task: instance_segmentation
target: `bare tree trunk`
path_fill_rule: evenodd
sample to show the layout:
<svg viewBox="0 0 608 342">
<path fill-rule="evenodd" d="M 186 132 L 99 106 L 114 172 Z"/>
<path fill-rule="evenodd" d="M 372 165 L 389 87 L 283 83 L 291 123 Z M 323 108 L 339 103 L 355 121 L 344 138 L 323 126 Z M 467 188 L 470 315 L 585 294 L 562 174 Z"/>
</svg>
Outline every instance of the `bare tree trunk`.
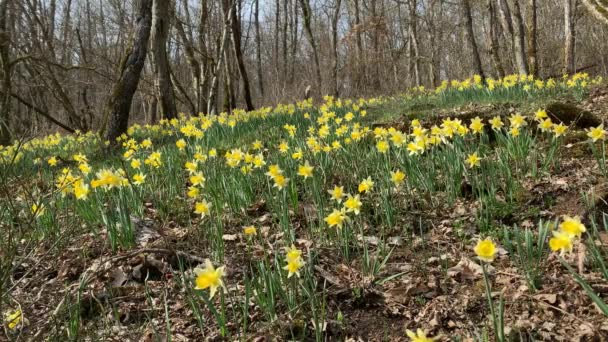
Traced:
<svg viewBox="0 0 608 342">
<path fill-rule="evenodd" d="M 190 68 L 192 79 L 192 87 L 194 91 L 195 101 L 194 112 L 191 114 L 195 115 L 202 110 L 201 102 L 202 100 L 201 65 L 195 55 L 195 49 L 193 43 L 189 38 L 185 31 L 181 20 L 175 15 L 175 28 L 183 44 L 187 62 Z"/>
<path fill-rule="evenodd" d="M 236 4 L 237 6 L 236 0 L 225 0 L 225 5 L 232 7 L 231 16 L 232 16 L 231 21 L 232 41 L 240 77 L 242 81 L 243 91 L 244 98 L 247 110 L 250 111 L 254 110 L 253 101 L 252 103 L 251 93 L 248 74 L 245 66 L 241 44 L 241 25 L 237 15 Z"/>
<path fill-rule="evenodd" d="M 309 43 L 313 51 L 314 62 L 315 66 L 316 89 L 314 93 L 318 94 L 322 94 L 322 79 L 321 75 L 319 58 L 316 44 L 312 30 L 311 23 L 312 19 L 312 15 L 310 7 L 309 0 L 300 0 L 301 7 L 302 7 L 304 27 L 306 32 Z"/>
<path fill-rule="evenodd" d="M 521 74 L 528 74 L 529 71 L 526 57 L 525 48 L 525 32 L 524 27 L 519 0 L 514 0 L 514 5 L 512 13 L 514 24 L 513 26 L 515 58 L 517 63 L 518 71 Z"/>
<path fill-rule="evenodd" d="M 108 141 L 112 144 L 116 144 L 116 139 L 127 130 L 128 126 L 130 109 L 134 93 L 137 89 L 147 53 L 147 46 L 150 35 L 152 20 L 152 0 L 139 0 L 137 7 L 134 38 L 133 42 L 126 53 L 121 65 L 119 77 L 113 89 L 109 99 L 107 112 L 109 116 L 109 126 L 105 136 Z"/>
<path fill-rule="evenodd" d="M 333 53 L 334 61 L 333 59 L 332 77 L 334 85 L 333 94 L 337 98 L 339 95 L 338 66 L 338 61 L 339 56 L 338 53 L 338 23 L 340 14 L 341 4 L 341 0 L 335 0 L 335 7 L 332 20 L 332 35 Z"/>
<path fill-rule="evenodd" d="M 365 53 L 363 47 L 363 43 L 361 31 L 359 26 L 361 25 L 361 18 L 359 0 L 353 0 L 354 13 L 355 25 L 355 29 L 357 52 L 356 73 L 355 80 L 355 84 L 357 91 L 361 91 L 363 87 L 363 80 L 366 78 L 367 70 L 365 59 Z"/>
<path fill-rule="evenodd" d="M 152 12 L 151 45 L 155 78 L 154 83 L 157 95 L 159 99 L 161 114 L 163 118 L 170 119 L 175 118 L 177 115 L 174 90 L 172 82 L 167 50 L 167 42 L 170 25 L 169 12 L 170 0 L 153 0 Z"/>
<path fill-rule="evenodd" d="M 255 32 L 256 54 L 256 69 L 258 82 L 258 86 L 260 93 L 260 95 L 263 99 L 264 95 L 264 86 L 262 69 L 261 48 L 261 37 L 259 17 L 259 0 L 254 0 L 255 2 L 254 8 L 255 26 Z"/>
<path fill-rule="evenodd" d="M 474 71 L 477 75 L 481 76 L 482 80 L 485 80 L 485 75 L 483 69 L 478 47 L 474 34 L 472 14 L 471 8 L 469 0 L 463 0 L 462 4 L 463 6 L 463 14 L 465 21 L 465 28 L 469 42 L 471 46 L 473 57 L 473 63 Z"/>
<path fill-rule="evenodd" d="M 410 50 L 410 71 L 414 71 L 413 72 L 415 79 L 415 86 L 421 86 L 420 64 L 420 60 L 418 43 L 417 16 L 417 0 L 412 0 L 408 3 L 410 12 L 409 21 Z"/>
<path fill-rule="evenodd" d="M 69 56 L 70 56 L 68 49 L 69 41 L 69 35 L 71 27 L 71 8 L 72 0 L 67 0 L 64 8 L 63 29 L 63 34 L 61 52 L 61 62 L 64 64 L 70 64 Z"/>
<path fill-rule="evenodd" d="M 221 37 L 221 42 L 218 55 L 217 62 L 213 67 L 212 74 L 212 80 L 210 85 L 209 92 L 207 107 L 207 114 L 217 114 L 217 102 L 216 98 L 218 92 L 219 78 L 224 57 L 224 52 L 228 43 L 229 39 L 228 33 L 230 25 L 231 15 L 229 12 L 228 15 L 224 19 L 224 24 Z M 232 6 L 228 12 L 233 11 Z"/>
<path fill-rule="evenodd" d="M 498 38 L 496 30 L 496 12 L 493 4 L 493 0 L 487 0 L 487 9 L 489 16 L 489 32 L 488 37 L 489 53 L 492 58 L 495 69 L 499 78 L 503 78 L 505 75 L 505 71 L 500 58 Z"/>
<path fill-rule="evenodd" d="M 538 50 L 537 35 L 537 0 L 529 0 L 528 5 L 528 47 L 528 57 L 529 73 L 535 77 L 539 76 L 537 51 Z"/>
<path fill-rule="evenodd" d="M 589 12 L 605 24 L 608 25 L 608 2 L 605 0 L 581 0 Z"/>
<path fill-rule="evenodd" d="M 572 4 L 572 0 L 564 0 L 564 16 L 565 30 L 564 55 L 564 59 L 563 74 L 571 74 L 575 73 L 575 34 L 573 12 Z"/>
<path fill-rule="evenodd" d="M 11 107 L 11 93 L 12 89 L 11 80 L 11 61 L 9 60 L 10 38 L 10 34 L 7 28 L 8 5 L 11 0 L 0 0 L 0 70 L 2 77 L 0 81 L 0 146 L 5 145 L 9 145 L 11 141 L 10 126 L 9 118 Z"/>
</svg>

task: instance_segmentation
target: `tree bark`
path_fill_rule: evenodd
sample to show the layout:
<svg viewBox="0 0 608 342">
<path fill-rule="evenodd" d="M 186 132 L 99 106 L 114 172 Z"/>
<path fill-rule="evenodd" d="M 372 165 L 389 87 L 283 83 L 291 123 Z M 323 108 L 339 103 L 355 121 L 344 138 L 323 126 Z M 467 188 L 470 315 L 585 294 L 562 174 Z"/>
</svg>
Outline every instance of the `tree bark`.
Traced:
<svg viewBox="0 0 608 342">
<path fill-rule="evenodd" d="M 170 67 L 167 50 L 167 41 L 170 27 L 169 12 L 170 0 L 153 0 L 152 11 L 151 46 L 153 61 L 153 68 L 155 77 L 154 82 L 156 93 L 159 99 L 160 109 L 162 117 L 167 119 L 171 119 L 177 117 L 174 88 L 171 79 Z"/>
<path fill-rule="evenodd" d="M 241 77 L 244 98 L 247 110 L 250 111 L 254 110 L 251 94 L 249 79 L 244 60 L 241 44 L 241 25 L 236 8 L 236 0 L 225 0 L 226 5 L 232 7 L 231 15 L 232 41 L 240 77 Z"/>
<path fill-rule="evenodd" d="M 255 2 L 254 8 L 255 32 L 256 54 L 256 67 L 258 86 L 261 98 L 265 97 L 264 96 L 264 85 L 262 68 L 261 49 L 261 37 L 259 17 L 259 0 L 254 0 Z"/>
<path fill-rule="evenodd" d="M 492 59 L 498 78 L 505 78 L 505 71 L 500 58 L 498 37 L 496 27 L 496 12 L 494 6 L 493 0 L 487 0 L 487 9 L 489 16 L 489 28 L 488 39 L 489 53 Z"/>
<path fill-rule="evenodd" d="M 208 96 L 207 109 L 208 114 L 217 114 L 217 99 L 216 101 L 218 90 L 219 78 L 224 57 L 224 52 L 228 43 L 229 39 L 228 33 L 230 25 L 231 15 L 229 12 L 228 15 L 224 18 L 224 23 L 221 37 L 220 41 L 221 41 L 220 45 L 217 59 L 217 63 L 212 67 L 212 78 Z M 233 11 L 232 6 L 228 12 Z"/>
<path fill-rule="evenodd" d="M 517 63 L 518 72 L 521 74 L 528 74 L 529 72 L 525 49 L 525 34 L 524 27 L 519 0 L 514 0 L 514 5 L 512 13 L 514 25 L 513 26 L 513 33 L 515 58 Z"/>
<path fill-rule="evenodd" d="M 465 27 L 469 43 L 471 46 L 473 57 L 473 63 L 474 71 L 477 75 L 481 76 L 482 80 L 485 80 L 485 75 L 483 69 L 478 47 L 474 34 L 472 14 L 470 3 L 470 0 L 463 0 L 462 4 L 463 6 L 463 14 L 465 21 Z"/>
<path fill-rule="evenodd" d="M 7 28 L 8 5 L 11 0 L 0 0 L 0 72 L 2 76 L 0 80 L 0 146 L 5 145 L 9 145 L 11 141 L 10 125 L 11 97 L 11 63 L 9 54 L 10 46 L 10 34 Z"/>
<path fill-rule="evenodd" d="M 105 136 L 108 141 L 112 144 L 116 144 L 116 138 L 125 133 L 128 128 L 130 109 L 134 93 L 137 89 L 147 53 L 147 46 L 150 35 L 152 20 L 152 0 L 139 0 L 137 7 L 135 26 L 134 40 L 126 53 L 121 65 L 119 77 L 114 87 L 107 106 L 107 111 L 109 118 L 109 126 Z"/>
<path fill-rule="evenodd" d="M 415 86 L 421 86 L 420 61 L 418 41 L 417 18 L 417 7 L 418 5 L 417 0 L 412 0 L 408 3 L 410 14 L 409 18 L 410 54 L 410 75 L 413 71 L 415 83 Z"/>
<path fill-rule="evenodd" d="M 312 30 L 311 21 L 312 23 L 312 15 L 309 0 L 299 0 L 302 8 L 304 26 L 307 37 L 313 51 L 314 64 L 316 87 L 315 94 L 322 94 L 322 80 L 320 68 L 320 64 L 318 54 L 317 47 Z"/>
<path fill-rule="evenodd" d="M 537 37 L 537 0 L 529 0 L 528 5 L 528 22 L 527 26 L 528 28 L 528 59 L 529 73 L 535 77 L 538 77 L 539 73 L 538 67 L 538 61 L 537 52 L 538 48 Z"/>
<path fill-rule="evenodd" d="M 563 74 L 571 74 L 575 73 L 575 33 L 572 3 L 572 0 L 564 0 L 564 13 L 565 37 L 564 46 L 564 59 Z"/>
<path fill-rule="evenodd" d="M 333 55 L 333 59 L 332 76 L 334 89 L 333 90 L 333 95 L 338 98 L 339 94 L 338 68 L 339 63 L 338 44 L 338 23 L 340 15 L 341 4 L 341 0 L 335 0 L 335 7 L 332 19 L 332 33 Z"/>
</svg>

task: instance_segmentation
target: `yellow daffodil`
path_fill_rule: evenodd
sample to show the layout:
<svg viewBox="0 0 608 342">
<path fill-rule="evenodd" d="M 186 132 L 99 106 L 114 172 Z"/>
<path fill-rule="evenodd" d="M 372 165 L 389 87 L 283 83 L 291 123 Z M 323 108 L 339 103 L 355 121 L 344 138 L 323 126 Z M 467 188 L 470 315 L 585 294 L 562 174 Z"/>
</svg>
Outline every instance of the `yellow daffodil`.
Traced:
<svg viewBox="0 0 608 342">
<path fill-rule="evenodd" d="M 497 249 L 495 244 L 489 238 L 484 240 L 480 240 L 475 247 L 474 251 L 479 259 L 486 262 L 491 262 L 494 260 Z"/>
<path fill-rule="evenodd" d="M 554 231 L 553 236 L 549 242 L 550 249 L 555 252 L 560 251 L 563 255 L 563 253 L 572 251 L 573 247 L 573 235 L 568 234 L 564 232 L 558 231 Z"/>
<path fill-rule="evenodd" d="M 361 193 L 365 192 L 366 193 L 372 190 L 374 185 L 374 183 L 371 178 L 372 177 L 368 177 L 362 181 L 358 186 L 358 192 Z"/>
<path fill-rule="evenodd" d="M 257 230 L 255 226 L 251 225 L 249 226 L 245 226 L 243 229 L 243 233 L 247 236 L 254 236 L 257 234 Z"/>
<path fill-rule="evenodd" d="M 130 166 L 134 169 L 139 169 L 141 166 L 141 161 L 138 159 L 135 159 L 131 160 Z"/>
<path fill-rule="evenodd" d="M 47 161 L 48 165 L 53 167 L 57 165 L 58 163 L 58 162 L 57 158 L 53 156 L 54 157 L 50 157 Z"/>
<path fill-rule="evenodd" d="M 474 132 L 478 134 L 482 133 L 483 132 L 483 128 L 485 125 L 482 121 L 482 119 L 478 117 L 474 117 L 476 118 L 472 119 L 471 123 L 469 126 L 470 129 Z"/>
<path fill-rule="evenodd" d="M 606 135 L 606 131 L 604 129 L 604 125 L 602 124 L 597 127 L 589 129 L 587 135 L 590 138 L 595 142 L 598 140 L 605 140 Z"/>
<path fill-rule="evenodd" d="M 273 188 L 274 186 L 280 190 L 281 190 L 286 186 L 289 180 L 290 179 L 286 177 L 281 174 L 279 174 L 273 178 L 274 182 Z"/>
<path fill-rule="evenodd" d="M 347 199 L 344 204 L 344 208 L 345 208 L 347 212 L 352 212 L 356 215 L 359 215 L 360 211 L 360 209 L 362 206 L 359 195 L 357 195 L 353 196 L 349 194 Z"/>
<path fill-rule="evenodd" d="M 551 131 L 553 127 L 553 123 L 551 119 L 549 118 L 547 118 L 539 122 L 539 127 L 543 132 L 547 132 Z"/>
<path fill-rule="evenodd" d="M 539 109 L 539 110 L 535 112 L 535 120 L 539 122 L 545 121 L 543 120 L 549 117 L 547 113 L 545 110 Z"/>
<path fill-rule="evenodd" d="M 402 171 L 398 170 L 391 172 L 391 181 L 397 186 L 401 184 L 405 180 L 406 176 Z"/>
<path fill-rule="evenodd" d="M 197 268 L 193 269 L 196 276 L 195 283 L 195 290 L 201 290 L 210 289 L 210 293 L 209 298 L 213 298 L 219 287 L 225 288 L 222 278 L 225 272 L 224 273 L 225 266 L 215 268 L 208 258 L 205 262 L 205 268 L 203 269 Z"/>
<path fill-rule="evenodd" d="M 562 221 L 559 226 L 560 231 L 574 237 L 580 238 L 583 233 L 587 231 L 579 216 L 569 217 L 571 216 L 564 215 Z"/>
<path fill-rule="evenodd" d="M 7 327 L 11 330 L 15 329 L 21 322 L 22 320 L 22 313 L 20 309 L 17 310 L 11 313 L 7 313 L 4 320 Z"/>
<path fill-rule="evenodd" d="M 410 338 L 411 342 L 434 342 L 434 338 L 427 337 L 426 333 L 421 329 L 417 329 L 415 333 L 412 331 L 408 329 L 406 332 L 407 336 Z"/>
<path fill-rule="evenodd" d="M 46 209 L 44 205 L 42 204 L 39 205 L 35 203 L 31 206 L 31 213 L 34 214 L 35 217 L 39 217 L 44 214 L 44 213 Z"/>
<path fill-rule="evenodd" d="M 295 247 L 296 246 L 292 244 L 290 247 L 285 248 L 286 250 L 286 261 L 289 262 L 296 260 L 301 258 L 302 252 L 302 251 Z"/>
<path fill-rule="evenodd" d="M 200 192 L 198 187 L 194 186 L 190 186 L 188 189 L 187 196 L 190 198 L 195 198 L 199 196 Z"/>
<path fill-rule="evenodd" d="M 555 136 L 558 137 L 564 135 L 568 128 L 568 126 L 567 126 L 562 123 L 561 123 L 557 125 L 554 124 L 552 130 Z"/>
<path fill-rule="evenodd" d="M 195 204 L 195 208 L 194 212 L 197 214 L 201 215 L 201 219 L 208 215 L 210 214 L 210 210 L 212 206 L 213 205 L 205 200 L 200 201 L 202 202 L 196 202 Z"/>
<path fill-rule="evenodd" d="M 326 218 L 325 216 L 324 220 L 328 225 L 330 228 L 333 227 L 342 228 L 344 222 L 347 218 L 345 210 L 340 210 L 334 209 L 332 213 L 330 213 Z"/>
<path fill-rule="evenodd" d="M 518 113 L 517 113 L 515 114 L 514 114 L 509 118 L 511 125 L 512 128 L 519 128 L 526 125 L 525 117 Z"/>
<path fill-rule="evenodd" d="M 504 125 L 503 121 L 502 121 L 500 116 L 494 116 L 489 122 L 491 125 L 492 129 L 496 130 L 500 130 Z"/>
<path fill-rule="evenodd" d="M 481 159 L 478 155 L 476 151 L 475 153 L 471 154 L 469 154 L 466 161 L 469 165 L 470 168 L 472 168 L 480 166 L 480 163 Z"/>
<path fill-rule="evenodd" d="M 389 150 L 390 146 L 388 142 L 385 140 L 379 140 L 376 145 L 377 151 L 380 153 L 385 153 Z"/>
<path fill-rule="evenodd" d="M 331 199 L 336 201 L 339 203 L 341 203 L 342 199 L 345 195 L 343 186 L 338 186 L 336 185 L 332 190 L 328 190 L 328 192 L 331 196 Z"/>
<path fill-rule="evenodd" d="M 298 277 L 300 276 L 299 272 L 300 268 L 304 266 L 306 264 L 305 263 L 301 258 L 297 258 L 297 259 L 287 261 L 287 265 L 283 267 L 283 269 L 288 271 L 288 278 L 292 277 L 294 274 Z"/>
<path fill-rule="evenodd" d="M 146 176 L 147 175 L 141 174 L 143 173 L 138 173 L 133 176 L 133 183 L 137 185 L 141 185 L 144 184 Z"/>
<path fill-rule="evenodd" d="M 90 191 L 89 189 L 89 185 L 85 183 L 82 179 L 80 179 L 75 182 L 74 181 L 73 189 L 74 195 L 76 199 L 81 200 L 85 200 L 87 197 Z"/>
<path fill-rule="evenodd" d="M 298 175 L 304 177 L 305 179 L 313 176 L 313 173 L 314 167 L 309 164 L 307 160 L 304 165 L 299 165 L 298 170 Z"/>
<path fill-rule="evenodd" d="M 195 172 L 189 177 L 190 183 L 194 186 L 203 186 L 206 180 L 206 179 L 202 173 L 203 172 Z"/>
</svg>

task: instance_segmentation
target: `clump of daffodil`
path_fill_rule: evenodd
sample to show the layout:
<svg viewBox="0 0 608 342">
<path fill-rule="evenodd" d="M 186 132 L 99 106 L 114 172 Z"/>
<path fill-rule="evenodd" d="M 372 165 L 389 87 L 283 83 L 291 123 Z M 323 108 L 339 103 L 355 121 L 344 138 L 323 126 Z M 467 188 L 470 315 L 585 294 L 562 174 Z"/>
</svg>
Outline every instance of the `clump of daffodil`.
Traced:
<svg viewBox="0 0 608 342">
<path fill-rule="evenodd" d="M 411 342 L 435 342 L 434 338 L 428 337 L 426 333 L 426 332 L 421 329 L 417 329 L 417 331 L 415 332 L 411 330 L 407 329 L 406 332 L 407 336 L 409 337 Z"/>
<path fill-rule="evenodd" d="M 209 289 L 209 299 L 213 298 L 219 287 L 226 289 L 222 279 L 224 275 L 224 266 L 219 267 L 216 269 L 208 258 L 205 261 L 205 266 L 203 269 L 197 268 L 193 269 L 196 276 L 195 281 L 195 290 L 204 290 Z"/>
<path fill-rule="evenodd" d="M 553 237 L 549 240 L 549 245 L 552 251 L 556 252 L 558 251 L 562 254 L 566 252 L 572 252 L 574 241 L 582 236 L 586 229 L 579 216 L 572 217 L 564 214 L 562 222 L 558 226 L 559 230 L 553 232 Z"/>
<path fill-rule="evenodd" d="M 299 271 L 306 263 L 301 259 L 302 252 L 293 245 L 286 249 L 286 255 L 285 260 L 287 264 L 282 268 L 288 271 L 288 278 L 292 277 L 295 274 L 298 278 L 300 275 Z"/>
</svg>

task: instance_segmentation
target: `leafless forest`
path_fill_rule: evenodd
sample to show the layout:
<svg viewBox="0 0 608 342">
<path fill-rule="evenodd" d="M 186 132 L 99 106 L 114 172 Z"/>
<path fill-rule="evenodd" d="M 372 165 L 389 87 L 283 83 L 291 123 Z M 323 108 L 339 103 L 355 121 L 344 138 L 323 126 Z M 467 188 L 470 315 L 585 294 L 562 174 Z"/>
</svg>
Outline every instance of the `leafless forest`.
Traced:
<svg viewBox="0 0 608 342">
<path fill-rule="evenodd" d="M 53 131 L 99 130 L 111 139 L 125 130 L 129 122 L 151 122 L 185 113 L 216 113 L 239 108 L 248 109 L 328 94 L 343 97 L 355 97 L 397 93 L 413 86 L 434 87 L 444 80 L 467 78 L 473 74 L 495 78 L 514 73 L 548 78 L 583 70 L 592 74 L 606 74 L 608 70 L 608 24 L 606 0 L 197 0 L 0 0 L 0 117 L 1 127 L 0 142 L 5 144 L 24 134 Z"/>
</svg>

